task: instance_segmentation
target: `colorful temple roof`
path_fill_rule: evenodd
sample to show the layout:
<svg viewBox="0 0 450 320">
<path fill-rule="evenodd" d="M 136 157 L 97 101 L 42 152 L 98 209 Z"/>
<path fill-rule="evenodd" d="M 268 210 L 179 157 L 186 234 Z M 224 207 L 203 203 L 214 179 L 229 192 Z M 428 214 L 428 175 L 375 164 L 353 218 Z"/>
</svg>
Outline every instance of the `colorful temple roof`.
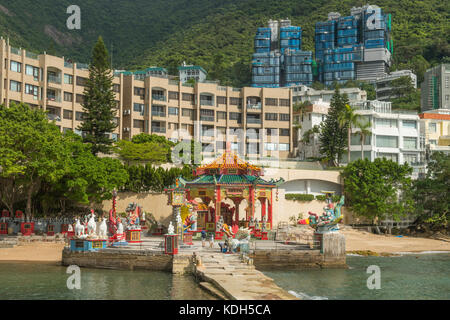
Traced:
<svg viewBox="0 0 450 320">
<path fill-rule="evenodd" d="M 241 159 L 233 152 L 228 149 L 222 156 L 221 156 L 209 164 L 204 165 L 197 168 L 194 172 L 194 176 L 199 176 L 207 174 L 214 175 L 224 175 L 239 175 L 262 176 L 263 172 L 262 168 L 253 165 Z"/>
</svg>

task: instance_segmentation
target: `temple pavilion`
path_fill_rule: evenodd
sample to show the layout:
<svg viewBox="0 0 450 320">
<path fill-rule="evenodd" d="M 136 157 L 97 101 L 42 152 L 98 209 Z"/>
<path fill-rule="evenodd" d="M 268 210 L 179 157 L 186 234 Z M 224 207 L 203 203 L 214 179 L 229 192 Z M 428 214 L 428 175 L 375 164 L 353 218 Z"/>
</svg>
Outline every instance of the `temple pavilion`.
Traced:
<svg viewBox="0 0 450 320">
<path fill-rule="evenodd" d="M 182 188 L 186 189 L 186 200 L 193 201 L 199 198 L 208 210 L 199 211 L 198 220 L 198 228 L 214 232 L 216 223 L 222 216 L 223 222 L 228 225 L 242 227 L 247 227 L 251 217 L 255 218 L 255 202 L 259 199 L 261 214 L 257 215 L 260 220 L 267 215 L 268 228 L 272 228 L 274 191 L 284 181 L 282 178 L 277 181 L 273 180 L 267 181 L 262 178 L 263 174 L 263 169 L 242 160 L 234 153 L 228 147 L 226 152 L 211 163 L 196 168 L 193 172 L 195 178 L 190 182 L 179 177 L 179 182 Z M 247 205 L 244 213 L 239 211 L 239 206 L 245 198 Z M 230 199 L 234 204 L 234 206 L 230 205 Z"/>
</svg>

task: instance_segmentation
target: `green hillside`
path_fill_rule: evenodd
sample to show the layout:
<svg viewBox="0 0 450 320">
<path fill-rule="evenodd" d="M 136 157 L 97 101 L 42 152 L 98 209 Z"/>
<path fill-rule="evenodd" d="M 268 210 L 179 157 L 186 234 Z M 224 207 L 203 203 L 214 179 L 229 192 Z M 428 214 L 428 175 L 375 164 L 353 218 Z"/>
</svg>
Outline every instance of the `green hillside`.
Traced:
<svg viewBox="0 0 450 320">
<path fill-rule="evenodd" d="M 257 27 L 266 25 L 267 20 L 290 18 L 293 24 L 303 27 L 303 50 L 313 50 L 314 22 L 326 20 L 328 11 L 337 11 L 344 15 L 349 15 L 351 7 L 363 5 L 366 1 L 354 0 L 165 0 L 90 0 L 78 1 L 82 14 L 82 30 L 67 30 L 66 25 L 66 8 L 74 2 L 70 0 L 17 1 L 7 0 L 0 3 L 0 35 L 9 36 L 14 46 L 21 46 L 37 52 L 46 51 L 51 54 L 62 55 L 81 62 L 87 62 L 94 42 L 99 35 L 103 36 L 108 47 L 113 46 L 113 60 L 115 69 L 135 69 L 155 65 L 166 67 L 173 73 L 182 61 L 201 65 L 210 72 L 210 77 L 220 79 L 222 83 L 237 86 L 250 84 L 250 62 L 253 49 L 253 37 Z M 450 58 L 450 6 L 447 0 L 398 1 L 392 0 L 379 0 L 369 3 L 379 5 L 386 13 L 392 13 L 395 67 L 411 68 L 420 76 L 428 66 Z"/>
</svg>

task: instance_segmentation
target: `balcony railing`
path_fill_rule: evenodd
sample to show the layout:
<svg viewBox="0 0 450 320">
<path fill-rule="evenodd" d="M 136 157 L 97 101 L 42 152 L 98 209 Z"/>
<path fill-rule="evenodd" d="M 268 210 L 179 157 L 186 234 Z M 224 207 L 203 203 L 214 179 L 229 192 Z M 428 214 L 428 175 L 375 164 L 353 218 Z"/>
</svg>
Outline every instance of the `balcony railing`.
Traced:
<svg viewBox="0 0 450 320">
<path fill-rule="evenodd" d="M 200 120 L 205 121 L 210 121 L 214 122 L 215 121 L 215 117 L 213 116 L 200 116 Z"/>
<path fill-rule="evenodd" d="M 51 113 L 47 114 L 47 118 L 50 120 L 61 121 L 61 119 L 59 115 L 55 114 L 49 114 Z"/>
<path fill-rule="evenodd" d="M 65 61 L 64 62 L 64 66 L 67 68 L 73 68 L 73 63 L 72 63 Z"/>
<path fill-rule="evenodd" d="M 60 102 L 61 102 L 61 97 L 55 96 L 47 96 L 47 101 Z"/>
<path fill-rule="evenodd" d="M 21 55 L 21 49 L 16 48 L 12 47 L 11 48 L 10 52 L 13 54 L 17 55 Z"/>
<path fill-rule="evenodd" d="M 250 124 L 261 124 L 261 119 L 259 119 L 247 118 L 247 123 Z"/>
<path fill-rule="evenodd" d="M 77 69 L 82 69 L 83 71 L 83 69 L 87 70 L 89 69 L 89 65 L 87 64 L 77 63 Z"/>
<path fill-rule="evenodd" d="M 200 105 L 209 106 L 214 106 L 214 101 L 210 100 L 203 100 L 201 99 L 200 101 Z"/>
<path fill-rule="evenodd" d="M 254 104 L 247 104 L 247 109 L 250 109 L 261 110 L 261 103 L 258 103 Z"/>
<path fill-rule="evenodd" d="M 166 133 L 166 127 L 152 127 L 152 132 L 161 133 Z"/>
<path fill-rule="evenodd" d="M 52 83 L 61 84 L 61 78 L 60 76 L 56 76 L 48 74 L 47 77 L 48 82 Z"/>
<path fill-rule="evenodd" d="M 166 97 L 163 95 L 152 94 L 152 99 L 155 100 L 162 101 L 166 101 Z"/>
<path fill-rule="evenodd" d="M 39 55 L 35 53 L 26 51 L 26 57 L 32 59 L 37 60 L 39 59 Z"/>
</svg>

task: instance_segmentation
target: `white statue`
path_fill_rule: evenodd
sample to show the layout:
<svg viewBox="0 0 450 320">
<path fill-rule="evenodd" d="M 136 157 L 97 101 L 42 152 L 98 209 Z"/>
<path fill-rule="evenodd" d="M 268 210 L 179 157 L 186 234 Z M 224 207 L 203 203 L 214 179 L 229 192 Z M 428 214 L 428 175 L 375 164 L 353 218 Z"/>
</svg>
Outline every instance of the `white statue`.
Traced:
<svg viewBox="0 0 450 320">
<path fill-rule="evenodd" d="M 193 211 L 191 217 L 192 224 L 191 226 L 191 230 L 193 231 L 197 231 L 197 212 L 195 211 Z"/>
<path fill-rule="evenodd" d="M 68 232 L 73 232 L 73 228 L 72 224 L 68 224 Z"/>
<path fill-rule="evenodd" d="M 102 237 L 106 238 L 107 236 L 107 229 L 106 218 L 103 218 L 101 223 L 99 227 L 99 236 Z"/>
<path fill-rule="evenodd" d="M 168 227 L 168 234 L 174 234 L 174 227 L 172 223 L 172 221 L 170 221 L 170 223 Z"/>
<path fill-rule="evenodd" d="M 77 237 L 84 235 L 84 231 L 85 229 L 83 225 L 81 224 L 79 219 L 76 219 L 76 221 L 75 232 Z"/>
<path fill-rule="evenodd" d="M 88 233 L 89 235 L 97 233 L 96 232 L 96 230 L 97 226 L 95 220 L 95 215 L 93 211 L 87 225 L 88 229 Z"/>
<path fill-rule="evenodd" d="M 124 228 L 122 222 L 119 220 L 117 223 L 117 229 L 116 234 L 123 234 L 124 230 Z"/>
</svg>

